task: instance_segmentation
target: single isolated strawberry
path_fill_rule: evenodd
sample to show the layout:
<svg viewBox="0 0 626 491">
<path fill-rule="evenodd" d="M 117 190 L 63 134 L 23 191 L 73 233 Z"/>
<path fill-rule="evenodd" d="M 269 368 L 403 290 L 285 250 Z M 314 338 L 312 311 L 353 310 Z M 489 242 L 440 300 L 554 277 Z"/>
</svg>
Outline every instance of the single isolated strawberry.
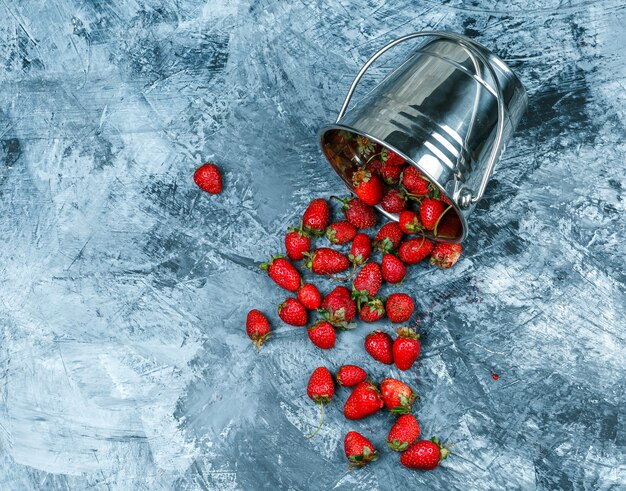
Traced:
<svg viewBox="0 0 626 491">
<path fill-rule="evenodd" d="M 323 275 L 333 275 L 344 271 L 349 268 L 350 262 L 346 256 L 336 250 L 328 248 L 319 248 L 309 253 L 305 253 L 305 257 L 307 257 L 306 265 L 313 273 Z"/>
<path fill-rule="evenodd" d="M 319 310 L 322 317 L 335 327 L 342 329 L 351 329 L 355 327 L 353 321 L 356 315 L 357 309 L 356 303 L 352 298 L 348 289 L 342 286 L 338 286 L 325 297 Z"/>
<path fill-rule="evenodd" d="M 392 451 L 403 452 L 420 437 L 420 427 L 416 418 L 411 414 L 404 414 L 399 416 L 389 432 L 387 440 L 387 444 Z"/>
<path fill-rule="evenodd" d="M 322 302 L 322 298 L 321 294 L 316 286 L 310 283 L 304 283 L 297 292 L 297 298 L 300 303 L 308 310 L 316 310 L 320 307 Z"/>
<path fill-rule="evenodd" d="M 328 227 L 326 231 L 326 235 L 328 239 L 331 243 L 339 245 L 347 243 L 353 240 L 357 233 L 357 228 L 346 220 L 343 221 L 335 222 Z"/>
<path fill-rule="evenodd" d="M 360 308 L 361 302 L 366 302 L 371 297 L 376 296 L 382 284 L 383 280 L 381 268 L 379 264 L 375 262 L 370 262 L 362 267 L 353 282 L 353 290 L 352 295 L 357 301 L 357 308 Z"/>
<path fill-rule="evenodd" d="M 384 405 L 380 392 L 374 384 L 368 381 L 360 382 L 353 390 L 344 406 L 344 416 L 348 419 L 354 420 L 364 418 L 379 411 Z"/>
<path fill-rule="evenodd" d="M 298 229 L 292 228 L 286 235 L 284 240 L 286 253 L 289 259 L 293 261 L 303 260 L 304 256 L 304 253 L 310 251 L 311 243 L 311 238 L 304 232 Z"/>
<path fill-rule="evenodd" d="M 360 169 L 353 174 L 352 181 L 355 193 L 364 203 L 370 206 L 374 206 L 378 204 L 382 201 L 383 193 L 383 184 L 380 178 L 366 169 Z"/>
<path fill-rule="evenodd" d="M 294 292 L 299 289 L 301 282 L 300 272 L 283 256 L 277 255 L 279 256 L 273 256 L 268 263 L 264 263 L 260 265 L 260 268 L 268 272 L 271 279 L 278 285 L 286 290 Z"/>
<path fill-rule="evenodd" d="M 270 323 L 263 313 L 256 309 L 254 309 L 249 311 L 246 321 L 246 330 L 247 334 L 259 352 L 261 347 L 270 336 Z"/>
<path fill-rule="evenodd" d="M 204 191 L 211 194 L 219 194 L 222 190 L 222 178 L 220 170 L 216 164 L 209 162 L 207 162 L 196 169 L 193 176 L 194 182 Z"/>
<path fill-rule="evenodd" d="M 380 206 L 389 213 L 399 213 L 405 210 L 407 205 L 407 199 L 405 195 L 400 191 L 396 189 L 390 189 L 384 196 Z"/>
<path fill-rule="evenodd" d="M 408 327 L 402 327 L 397 330 L 398 336 L 394 342 L 393 347 L 393 353 L 394 361 L 398 369 L 405 371 L 411 368 L 418 357 L 420 352 L 421 346 L 419 339 L 419 335 L 415 330 Z"/>
<path fill-rule="evenodd" d="M 324 420 L 324 404 L 330 403 L 334 394 L 334 384 L 332 376 L 328 369 L 324 367 L 318 367 L 313 372 L 310 377 L 307 387 L 307 394 L 315 403 L 320 404 L 321 412 L 321 416 L 319 425 L 314 432 L 306 437 L 308 439 L 312 438 L 322 427 Z"/>
<path fill-rule="evenodd" d="M 350 464 L 350 468 L 362 467 L 373 461 L 378 460 L 378 453 L 370 441 L 358 432 L 354 431 L 350 431 L 345 437 L 344 442 L 344 446 L 345 454 L 348 459 Z"/>
<path fill-rule="evenodd" d="M 415 166 L 408 165 L 403 169 L 402 182 L 403 187 L 412 195 L 423 196 L 428 195 L 429 189 L 429 182 L 426 178 Z"/>
<path fill-rule="evenodd" d="M 400 461 L 402 465 L 409 468 L 421 470 L 433 470 L 439 465 L 441 461 L 447 458 L 449 454 L 448 448 L 444 447 L 437 438 L 434 437 L 430 440 L 419 440 L 407 449 L 401 456 Z"/>
<path fill-rule="evenodd" d="M 278 310 L 279 317 L 287 324 L 300 327 L 306 325 L 308 319 L 307 310 L 299 301 L 294 298 L 287 298 L 283 303 L 279 305 Z"/>
<path fill-rule="evenodd" d="M 380 385 L 380 389 L 384 403 L 389 410 L 396 414 L 406 414 L 410 412 L 412 404 L 419 398 L 416 395 L 409 386 L 398 380 L 393 378 L 384 378 Z"/>
<path fill-rule="evenodd" d="M 460 258 L 462 250 L 461 244 L 456 244 L 438 243 L 431 252 L 430 259 L 430 264 L 435 265 L 442 269 L 447 269 L 452 267 Z"/>
<path fill-rule="evenodd" d="M 375 322 L 383 318 L 385 314 L 385 310 L 383 302 L 379 298 L 375 297 L 366 302 L 361 308 L 359 313 L 360 315 L 360 319 L 364 322 L 369 322 L 367 323 Z"/>
<path fill-rule="evenodd" d="M 391 150 L 385 148 L 382 152 L 382 158 L 385 164 L 392 166 L 400 166 L 404 165 L 406 161 L 399 155 Z"/>
<path fill-rule="evenodd" d="M 371 253 L 371 240 L 366 234 L 360 233 L 355 236 L 355 237 L 352 243 L 350 252 L 348 258 L 355 266 L 359 266 L 365 264 L 370 257 Z"/>
<path fill-rule="evenodd" d="M 382 226 L 377 234 L 375 238 L 374 245 L 375 248 L 383 252 L 393 252 L 400 244 L 404 235 L 398 223 L 392 221 Z"/>
<path fill-rule="evenodd" d="M 407 272 L 407 269 L 405 265 L 399 258 L 392 254 L 387 253 L 382 257 L 381 267 L 383 278 L 387 283 L 396 284 L 402 282 L 406 276 Z"/>
<path fill-rule="evenodd" d="M 385 183 L 390 186 L 396 186 L 400 182 L 403 170 L 403 167 L 399 166 L 392 166 L 384 163 L 381 167 L 380 174 L 381 177 Z"/>
<path fill-rule="evenodd" d="M 303 230 L 312 235 L 317 236 L 323 235 L 329 223 L 330 217 L 330 210 L 328 202 L 325 199 L 319 198 L 311 201 L 311 202 L 303 214 L 302 225 Z"/>
<path fill-rule="evenodd" d="M 434 230 L 446 208 L 446 206 L 441 200 L 426 198 L 421 201 L 419 210 L 423 228 L 430 231 Z"/>
<path fill-rule="evenodd" d="M 393 342 L 390 336 L 385 332 L 380 330 L 376 330 L 367 335 L 364 342 L 365 349 L 374 359 L 382 363 L 389 365 L 393 363 Z"/>
<path fill-rule="evenodd" d="M 336 378 L 338 384 L 345 387 L 352 387 L 357 385 L 367 379 L 367 374 L 365 370 L 355 365 L 342 365 L 339 369 Z"/>
<path fill-rule="evenodd" d="M 358 229 L 366 229 L 375 225 L 377 221 L 376 213 L 373 207 L 367 204 L 357 197 L 349 197 L 341 199 L 342 198 L 332 197 L 342 202 L 342 207 L 346 220 Z"/>
<path fill-rule="evenodd" d="M 400 213 L 399 218 L 399 223 L 400 227 L 405 234 L 414 234 L 422 232 L 422 224 L 418 215 L 418 214 L 411 210 L 405 210 Z"/>
<path fill-rule="evenodd" d="M 328 322 L 324 320 L 320 320 L 312 326 L 308 328 L 308 336 L 314 345 L 322 349 L 330 349 L 335 345 L 336 339 L 336 335 L 334 327 Z"/>
<path fill-rule="evenodd" d="M 434 244 L 424 237 L 420 238 L 416 238 L 405 241 L 401 244 L 398 253 L 399 258 L 407 265 L 411 265 L 419 263 L 429 255 L 434 248 Z"/>
<path fill-rule="evenodd" d="M 408 321 L 412 315 L 414 310 L 414 302 L 408 294 L 400 293 L 394 293 L 388 297 L 385 306 L 388 318 L 391 322 L 400 323 Z"/>
</svg>

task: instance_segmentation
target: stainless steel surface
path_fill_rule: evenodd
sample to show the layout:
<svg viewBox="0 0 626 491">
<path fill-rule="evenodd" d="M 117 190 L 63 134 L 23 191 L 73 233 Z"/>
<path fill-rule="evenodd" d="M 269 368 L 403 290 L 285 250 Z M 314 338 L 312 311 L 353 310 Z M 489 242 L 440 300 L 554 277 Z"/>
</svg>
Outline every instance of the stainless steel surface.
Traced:
<svg viewBox="0 0 626 491">
<path fill-rule="evenodd" d="M 448 32 L 424 31 L 403 36 L 385 45 L 366 62 L 353 81 L 334 125 L 325 126 L 321 131 L 322 148 L 336 130 L 341 129 L 363 135 L 401 154 L 408 162 L 417 167 L 449 197 L 461 221 L 462 231 L 457 238 L 459 242 L 467 236 L 468 218 L 477 202 L 481 199 L 504 145 L 508 141 L 526 109 L 527 97 L 521 82 L 502 61 L 481 45 L 463 36 Z M 382 55 L 400 43 L 422 37 L 434 38 L 416 49 L 403 64 L 389 75 L 351 110 L 347 110 L 358 83 L 370 66 Z M 357 158 L 338 164 L 328 159 L 350 188 L 351 183 L 349 178 L 355 167 L 364 163 Z"/>
</svg>

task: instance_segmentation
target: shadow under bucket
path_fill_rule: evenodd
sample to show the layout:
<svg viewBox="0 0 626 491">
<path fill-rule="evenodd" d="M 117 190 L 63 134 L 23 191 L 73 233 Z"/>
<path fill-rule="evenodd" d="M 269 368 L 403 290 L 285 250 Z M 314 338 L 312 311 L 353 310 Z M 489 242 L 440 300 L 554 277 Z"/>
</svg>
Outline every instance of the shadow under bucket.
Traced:
<svg viewBox="0 0 626 491">
<path fill-rule="evenodd" d="M 495 165 L 527 107 L 527 95 L 519 79 L 501 60 L 479 44 L 461 35 L 445 32 L 420 32 L 401 37 L 382 48 L 365 64 L 353 82 L 335 123 L 322 128 L 320 132 L 321 146 L 326 158 L 350 190 L 354 191 L 353 176 L 358 170 L 365 168 L 382 175 L 389 187 L 403 189 L 397 182 L 399 169 L 390 169 L 388 156 L 393 156 L 394 162 L 416 167 L 428 182 L 428 198 L 442 201 L 445 211 L 434 228 L 421 230 L 424 236 L 440 242 L 460 242 L 466 238 L 468 231 L 468 219 L 476 204 L 482 197 Z M 351 109 L 347 108 L 358 82 L 369 67 L 379 56 L 401 42 L 422 37 L 431 38 L 414 50 L 405 61 Z M 425 196 L 412 194 L 408 202 L 417 208 Z M 396 222 L 399 214 L 388 213 L 378 204 L 378 209 Z"/>
</svg>

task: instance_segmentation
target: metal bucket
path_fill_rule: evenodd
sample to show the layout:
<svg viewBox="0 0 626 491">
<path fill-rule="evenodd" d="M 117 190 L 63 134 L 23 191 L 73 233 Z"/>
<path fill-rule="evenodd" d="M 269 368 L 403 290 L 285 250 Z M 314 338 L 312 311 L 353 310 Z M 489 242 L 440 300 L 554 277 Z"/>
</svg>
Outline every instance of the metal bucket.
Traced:
<svg viewBox="0 0 626 491">
<path fill-rule="evenodd" d="M 387 149 L 399 154 L 410 165 L 417 167 L 436 188 L 441 197 L 450 203 L 450 210 L 443 219 L 438 234 L 425 230 L 426 237 L 443 242 L 460 242 L 466 238 L 468 231 L 468 219 L 478 201 L 482 198 L 495 165 L 527 107 L 527 94 L 520 81 L 502 60 L 474 41 L 458 34 L 446 32 L 421 32 L 407 35 L 392 41 L 373 55 L 358 73 L 349 90 L 335 123 L 321 128 L 320 135 L 322 149 L 327 159 L 349 188 L 353 191 L 352 174 L 370 161 L 370 148 Z M 347 109 L 356 87 L 365 72 L 378 57 L 393 47 L 405 41 L 422 37 L 429 37 L 406 60 L 351 109 Z M 398 215 L 387 213 L 378 205 L 379 210 L 392 219 L 398 220 Z"/>
</svg>

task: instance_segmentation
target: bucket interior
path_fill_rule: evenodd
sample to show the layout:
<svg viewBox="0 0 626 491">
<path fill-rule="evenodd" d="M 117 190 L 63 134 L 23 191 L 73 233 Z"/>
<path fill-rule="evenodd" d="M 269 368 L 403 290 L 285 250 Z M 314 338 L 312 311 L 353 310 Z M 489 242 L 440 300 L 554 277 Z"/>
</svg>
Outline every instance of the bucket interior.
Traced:
<svg viewBox="0 0 626 491">
<path fill-rule="evenodd" d="M 413 210 L 420 216 L 420 203 L 425 199 L 432 199 L 442 202 L 437 204 L 444 212 L 431 230 L 425 228 L 419 233 L 434 241 L 443 242 L 459 242 L 465 237 L 465 227 L 458 210 L 453 201 L 443 188 L 429 178 L 417 164 L 407 159 L 392 148 L 379 142 L 372 138 L 347 129 L 331 128 L 323 132 L 321 138 L 322 149 L 329 162 L 351 191 L 354 191 L 353 174 L 360 169 L 366 168 L 380 177 L 385 184 L 385 192 L 394 188 L 399 190 L 408 197 L 407 202 L 407 209 Z M 408 166 L 413 166 L 420 170 L 425 181 L 427 190 L 425 194 L 412 194 L 405 189 L 402 183 L 402 173 Z M 399 221 L 399 214 L 387 212 L 380 204 L 376 207 L 384 214 L 395 221 Z M 397 165 L 388 165 L 389 161 Z"/>
</svg>

